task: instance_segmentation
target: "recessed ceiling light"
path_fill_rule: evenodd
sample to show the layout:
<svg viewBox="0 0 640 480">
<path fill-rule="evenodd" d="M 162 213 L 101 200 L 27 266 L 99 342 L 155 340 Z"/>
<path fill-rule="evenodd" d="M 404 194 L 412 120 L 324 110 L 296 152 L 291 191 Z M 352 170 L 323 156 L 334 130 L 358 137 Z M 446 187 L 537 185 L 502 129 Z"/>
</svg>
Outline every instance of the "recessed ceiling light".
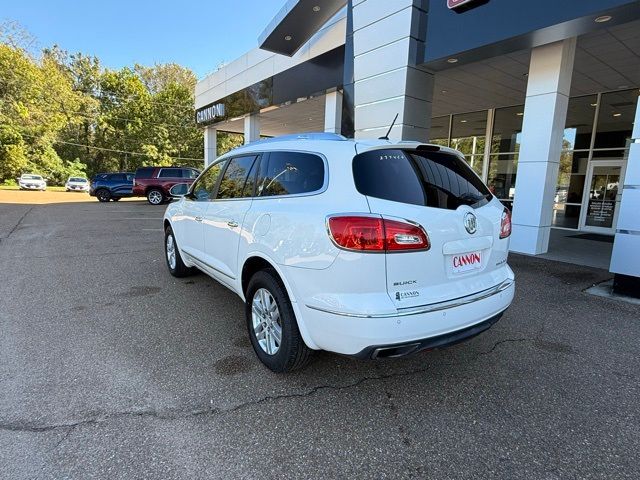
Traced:
<svg viewBox="0 0 640 480">
<path fill-rule="evenodd" d="M 453 64 L 458 62 L 458 59 L 456 58 L 449 58 L 447 61 L 448 63 Z"/>
<path fill-rule="evenodd" d="M 462 120 L 459 122 L 463 123 L 467 123 L 467 120 Z"/>
<path fill-rule="evenodd" d="M 313 11 L 315 12 L 319 12 L 321 9 L 322 8 L 318 5 L 317 5 L 313 7 Z"/>
<path fill-rule="evenodd" d="M 441 93 L 445 94 L 449 91 L 446 90 L 442 90 Z"/>
<path fill-rule="evenodd" d="M 292 40 L 292 36 L 291 35 L 287 35 L 284 37 L 285 41 L 290 41 Z"/>
<path fill-rule="evenodd" d="M 623 115 L 620 113 L 615 113 L 614 112 L 613 117 L 619 117 Z"/>
<path fill-rule="evenodd" d="M 522 116 L 525 114 L 522 112 L 517 112 L 516 115 L 518 116 Z"/>
<path fill-rule="evenodd" d="M 592 107 L 596 107 L 597 105 L 597 103 L 591 103 L 590 106 Z"/>
<path fill-rule="evenodd" d="M 528 71 L 527 73 L 524 73 L 523 75 L 524 77 L 528 77 L 529 75 Z"/>
<path fill-rule="evenodd" d="M 596 18 L 595 21 L 597 23 L 604 23 L 609 21 L 613 18 L 612 17 L 608 15 L 604 15 Z"/>
</svg>

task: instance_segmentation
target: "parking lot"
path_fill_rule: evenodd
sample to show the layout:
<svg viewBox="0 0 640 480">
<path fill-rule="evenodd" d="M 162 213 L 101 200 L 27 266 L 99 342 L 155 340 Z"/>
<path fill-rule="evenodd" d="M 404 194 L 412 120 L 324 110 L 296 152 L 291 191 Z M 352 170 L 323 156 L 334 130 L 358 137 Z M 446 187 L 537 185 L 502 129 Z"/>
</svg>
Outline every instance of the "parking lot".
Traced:
<svg viewBox="0 0 640 480">
<path fill-rule="evenodd" d="M 588 295 L 582 290 L 611 276 L 606 271 L 513 255 L 509 261 L 518 277 L 515 303 L 495 327 L 467 343 L 402 359 L 378 361 L 359 361 L 325 353 L 317 354 L 309 368 L 289 375 L 274 375 L 256 360 L 245 330 L 242 303 L 236 296 L 204 275 L 179 280 L 168 275 L 163 257 L 161 219 L 164 208 L 137 201 L 101 204 L 94 200 L 67 202 L 61 193 L 53 203 L 38 205 L 28 201 L 40 192 L 24 192 L 23 197 L 0 197 L 0 217 L 0 478 L 486 478 L 640 478 L 640 419 L 638 374 L 640 365 L 640 307 Z"/>
</svg>

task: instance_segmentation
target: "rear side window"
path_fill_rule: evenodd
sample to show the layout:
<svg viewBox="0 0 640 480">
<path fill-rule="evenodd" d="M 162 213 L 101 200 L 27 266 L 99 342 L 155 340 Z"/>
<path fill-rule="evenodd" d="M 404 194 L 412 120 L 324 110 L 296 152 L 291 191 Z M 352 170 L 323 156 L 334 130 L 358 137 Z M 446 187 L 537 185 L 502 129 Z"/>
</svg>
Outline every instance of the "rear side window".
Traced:
<svg viewBox="0 0 640 480">
<path fill-rule="evenodd" d="M 124 174 L 119 174 L 119 173 L 117 174 L 113 174 L 109 176 L 109 180 L 112 181 L 116 182 L 117 181 L 124 181 L 126 178 Z"/>
<path fill-rule="evenodd" d="M 297 152 L 270 152 L 267 161 L 262 160 L 258 182 L 258 196 L 272 196 L 308 193 L 320 190 L 324 186 L 325 168 L 323 159 L 316 154 Z"/>
<path fill-rule="evenodd" d="M 467 205 L 477 208 L 486 204 L 492 197 L 487 188 L 462 159 L 453 154 L 441 151 L 385 149 L 366 152 L 358 155 L 354 158 L 353 167 L 354 178 L 357 190 L 364 195 L 403 203 L 455 210 L 461 205 Z"/>
<path fill-rule="evenodd" d="M 138 168 L 135 173 L 135 177 L 139 179 L 152 178 L 153 173 L 155 169 L 154 167 L 144 167 L 142 168 Z"/>
<path fill-rule="evenodd" d="M 220 183 L 216 197 L 218 199 L 223 199 L 242 198 L 250 171 L 257 156 L 247 156 L 234 158 L 230 160 Z M 252 193 L 246 196 L 252 196 Z"/>
<path fill-rule="evenodd" d="M 199 172 L 196 170 L 188 168 L 184 169 L 181 169 L 181 178 L 194 179 L 199 175 Z"/>
</svg>

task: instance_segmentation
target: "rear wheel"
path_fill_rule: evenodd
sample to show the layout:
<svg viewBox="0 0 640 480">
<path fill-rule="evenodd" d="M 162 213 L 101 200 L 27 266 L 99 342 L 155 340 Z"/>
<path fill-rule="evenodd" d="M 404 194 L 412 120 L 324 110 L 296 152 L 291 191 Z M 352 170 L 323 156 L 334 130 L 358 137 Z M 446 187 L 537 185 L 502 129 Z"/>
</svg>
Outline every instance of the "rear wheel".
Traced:
<svg viewBox="0 0 640 480">
<path fill-rule="evenodd" d="M 187 267 L 184 263 L 177 245 L 173 231 L 171 227 L 167 226 L 165 230 L 165 258 L 171 275 L 179 278 L 188 276 L 194 274 L 197 270 L 193 267 Z"/>
<path fill-rule="evenodd" d="M 157 189 L 152 189 L 147 192 L 147 199 L 150 204 L 155 205 L 159 205 L 163 203 L 164 201 L 164 197 L 163 192 Z"/>
<path fill-rule="evenodd" d="M 100 189 L 96 192 L 96 196 L 99 202 L 107 202 L 110 200 L 111 196 L 110 192 L 108 190 L 104 189 Z"/>
<path fill-rule="evenodd" d="M 284 373 L 301 368 L 308 363 L 311 351 L 304 342 L 300 333 L 295 315 L 287 293 L 279 278 L 274 270 L 263 270 L 258 272 L 251 278 L 247 291 L 245 313 L 250 339 L 255 352 L 263 364 L 276 373 Z"/>
</svg>

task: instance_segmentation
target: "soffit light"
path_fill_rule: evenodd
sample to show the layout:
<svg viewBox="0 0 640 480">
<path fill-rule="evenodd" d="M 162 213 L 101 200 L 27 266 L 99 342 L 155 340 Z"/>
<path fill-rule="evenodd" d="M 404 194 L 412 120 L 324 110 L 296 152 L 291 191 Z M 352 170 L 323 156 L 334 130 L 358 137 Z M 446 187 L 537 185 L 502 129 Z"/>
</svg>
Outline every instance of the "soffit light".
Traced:
<svg viewBox="0 0 640 480">
<path fill-rule="evenodd" d="M 284 38 L 285 41 L 291 41 L 293 37 L 290 35 L 286 35 Z"/>
<path fill-rule="evenodd" d="M 467 120 L 462 120 L 459 122 L 463 123 L 467 123 Z"/>
<path fill-rule="evenodd" d="M 613 117 L 619 117 L 623 115 L 620 113 L 615 113 L 614 112 Z"/>
<path fill-rule="evenodd" d="M 456 58 L 449 58 L 447 61 L 448 63 L 453 64 L 457 63 L 458 61 L 458 59 Z"/>
<path fill-rule="evenodd" d="M 609 15 L 598 16 L 594 21 L 597 23 L 604 23 L 609 21 L 613 18 Z"/>
<path fill-rule="evenodd" d="M 519 112 L 515 114 L 518 116 L 522 116 L 525 114 L 523 112 Z"/>
<path fill-rule="evenodd" d="M 313 12 L 319 12 L 321 9 L 322 8 L 318 5 L 317 5 L 313 7 Z"/>
</svg>

